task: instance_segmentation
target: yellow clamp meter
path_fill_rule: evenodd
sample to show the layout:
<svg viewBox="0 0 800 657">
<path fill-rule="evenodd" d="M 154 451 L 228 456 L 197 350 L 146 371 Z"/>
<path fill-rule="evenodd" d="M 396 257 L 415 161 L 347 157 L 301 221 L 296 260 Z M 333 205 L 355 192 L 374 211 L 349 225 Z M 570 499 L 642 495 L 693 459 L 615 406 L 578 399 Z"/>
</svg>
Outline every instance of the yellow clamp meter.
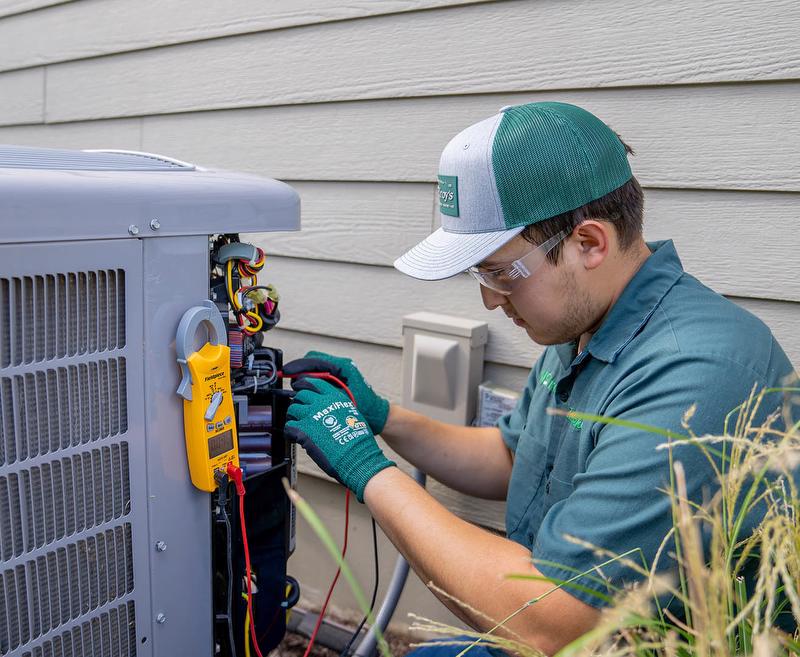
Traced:
<svg viewBox="0 0 800 657">
<path fill-rule="evenodd" d="M 211 492 L 217 488 L 216 471 L 224 472 L 228 464 L 239 465 L 236 426 L 230 380 L 230 351 L 227 345 L 225 325 L 219 311 L 212 301 L 204 301 L 203 305 L 190 308 L 182 317 L 176 336 L 177 359 L 183 376 L 176 393 L 184 398 L 184 423 L 187 454 L 192 483 L 201 490 Z M 194 347 L 197 331 L 202 323 L 209 327 L 209 341 L 198 350 L 186 353 Z"/>
</svg>

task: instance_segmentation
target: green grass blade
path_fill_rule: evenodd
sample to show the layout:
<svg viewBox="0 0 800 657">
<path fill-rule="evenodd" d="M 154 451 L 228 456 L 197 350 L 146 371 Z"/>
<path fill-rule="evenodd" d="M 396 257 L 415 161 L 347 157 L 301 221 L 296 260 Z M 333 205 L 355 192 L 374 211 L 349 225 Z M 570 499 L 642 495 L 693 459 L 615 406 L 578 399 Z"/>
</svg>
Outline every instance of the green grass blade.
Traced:
<svg viewBox="0 0 800 657">
<path fill-rule="evenodd" d="M 290 487 L 288 481 L 284 478 L 282 482 L 291 501 L 316 534 L 340 569 L 342 574 L 346 579 L 361 610 L 367 617 L 369 623 L 375 630 L 378 646 L 383 657 L 392 657 L 387 644 L 379 628 L 375 623 L 375 618 L 365 595 L 347 562 L 342 556 L 337 544 L 320 518 L 308 503 L 294 490 Z"/>
</svg>

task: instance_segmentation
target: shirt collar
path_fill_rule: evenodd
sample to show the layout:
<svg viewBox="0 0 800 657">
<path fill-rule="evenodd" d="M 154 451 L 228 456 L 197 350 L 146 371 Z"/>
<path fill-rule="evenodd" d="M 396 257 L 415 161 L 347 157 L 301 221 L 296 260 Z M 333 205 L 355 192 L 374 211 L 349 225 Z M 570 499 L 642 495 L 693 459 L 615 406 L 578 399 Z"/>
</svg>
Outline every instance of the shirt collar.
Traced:
<svg viewBox="0 0 800 657">
<path fill-rule="evenodd" d="M 682 275 L 684 271 L 672 240 L 647 243 L 652 253 L 629 282 L 603 322 L 588 344 L 587 349 L 593 357 L 608 363 L 613 363 L 619 354 L 634 338 L 656 310 L 664 297 Z"/>
</svg>

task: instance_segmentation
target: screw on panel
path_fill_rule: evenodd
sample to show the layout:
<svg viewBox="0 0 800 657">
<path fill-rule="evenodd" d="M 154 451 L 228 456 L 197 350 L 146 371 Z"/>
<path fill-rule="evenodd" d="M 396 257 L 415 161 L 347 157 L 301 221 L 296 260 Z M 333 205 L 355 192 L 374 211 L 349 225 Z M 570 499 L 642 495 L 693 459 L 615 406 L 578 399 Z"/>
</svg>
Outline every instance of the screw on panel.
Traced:
<svg viewBox="0 0 800 657">
<path fill-rule="evenodd" d="M 164 624 L 166 621 L 166 615 L 163 613 L 158 613 L 156 617 L 156 622 L 159 624 Z"/>
<path fill-rule="evenodd" d="M 156 231 L 160 229 L 161 225 L 159 221 L 156 219 L 152 219 L 149 224 L 151 229 L 151 230 Z"/>
<path fill-rule="evenodd" d="M 131 225 L 128 227 L 128 231 L 130 235 L 138 235 L 139 231 L 139 227 L 135 225 Z"/>
<path fill-rule="evenodd" d="M 167 547 L 167 544 L 163 541 L 157 541 L 155 545 L 155 547 L 158 552 L 162 552 L 166 551 Z"/>
</svg>

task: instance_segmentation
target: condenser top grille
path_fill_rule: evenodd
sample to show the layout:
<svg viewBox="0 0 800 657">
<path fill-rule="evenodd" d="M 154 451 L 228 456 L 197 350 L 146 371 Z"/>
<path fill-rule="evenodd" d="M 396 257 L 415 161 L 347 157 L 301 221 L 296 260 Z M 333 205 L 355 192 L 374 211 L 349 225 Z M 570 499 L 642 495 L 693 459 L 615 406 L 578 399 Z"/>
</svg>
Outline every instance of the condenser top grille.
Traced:
<svg viewBox="0 0 800 657">
<path fill-rule="evenodd" d="M 107 171 L 190 171 L 196 168 L 192 165 L 154 154 L 125 151 L 84 151 L 0 145 L 0 168 L 60 170 Z"/>
</svg>

